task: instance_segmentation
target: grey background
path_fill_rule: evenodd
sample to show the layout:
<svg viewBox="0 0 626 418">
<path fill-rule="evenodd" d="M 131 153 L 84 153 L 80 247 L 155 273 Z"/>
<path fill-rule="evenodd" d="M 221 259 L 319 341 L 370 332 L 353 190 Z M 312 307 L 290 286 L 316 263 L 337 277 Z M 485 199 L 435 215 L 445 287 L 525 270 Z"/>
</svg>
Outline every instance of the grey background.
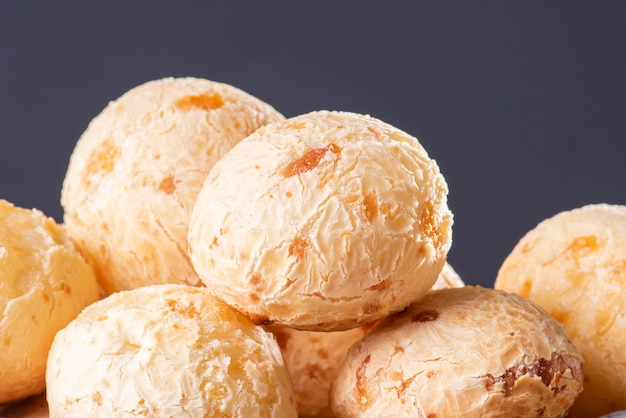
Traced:
<svg viewBox="0 0 626 418">
<path fill-rule="evenodd" d="M 491 286 L 501 263 L 521 236 L 540 221 L 561 211 L 596 202 L 625 204 L 626 166 L 626 1 L 405 1 L 219 1 L 215 2 L 161 1 L 56 2 L 4 0 L 0 2 L 0 197 L 24 207 L 36 207 L 61 222 L 60 189 L 74 144 L 91 120 L 111 101 L 140 83 L 168 76 L 196 76 L 232 84 L 268 102 L 288 117 L 319 109 L 343 110 L 371 114 L 417 137 L 439 165 L 450 186 L 449 203 L 455 215 L 454 242 L 448 259 L 467 283 Z"/>
</svg>

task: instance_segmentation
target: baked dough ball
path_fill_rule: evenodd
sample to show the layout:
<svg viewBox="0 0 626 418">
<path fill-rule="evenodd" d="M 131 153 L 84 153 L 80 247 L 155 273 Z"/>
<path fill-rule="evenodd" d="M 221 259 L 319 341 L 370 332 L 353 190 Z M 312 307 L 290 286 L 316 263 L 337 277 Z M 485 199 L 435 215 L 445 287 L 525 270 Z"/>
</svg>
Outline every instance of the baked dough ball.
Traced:
<svg viewBox="0 0 626 418">
<path fill-rule="evenodd" d="M 595 204 L 562 212 L 541 222 L 523 237 L 504 261 L 497 276 L 495 287 L 517 293 L 538 303 L 562 324 L 585 359 L 585 389 L 570 411 L 570 418 L 596 417 L 620 409 L 626 409 L 626 310 L 626 206 Z"/>
<path fill-rule="evenodd" d="M 361 339 L 373 324 L 363 326 L 343 331 L 329 332 L 305 331 L 282 326 L 272 326 L 267 328 L 276 336 L 292 380 L 298 408 L 298 416 L 302 418 L 332 418 L 329 401 L 329 390 L 337 368 L 342 362 L 352 344 Z M 447 262 L 431 290 L 443 288 L 461 287 L 465 285 L 460 277 Z"/>
<path fill-rule="evenodd" d="M 106 293 L 147 285 L 172 282 L 194 284 L 200 283 L 187 254 L 187 228 L 192 205 L 210 168 L 231 147 L 260 126 L 284 118 L 277 111 L 267 104 L 232 86 L 197 78 L 165 78 L 135 87 L 107 106 L 90 124 L 77 143 L 70 160 L 62 190 L 61 202 L 65 212 L 64 220 L 69 232 L 85 254 L 93 260 L 98 278 Z"/>
<path fill-rule="evenodd" d="M 517 295 L 479 287 L 468 286 L 433 291 L 401 313 L 382 320 L 361 340 L 353 345 L 332 384 L 330 402 L 335 417 L 379 417 L 384 416 L 453 417 L 564 417 L 583 385 L 582 358 L 560 324 L 534 303 Z"/>
<path fill-rule="evenodd" d="M 81 257 L 62 226 L 39 211 L 20 208 L 4 200 L 0 200 L 0 404 L 17 400 L 41 392 L 45 386 L 45 370 L 47 354 L 56 332 L 65 326 L 87 305 L 98 299 L 98 287 L 92 267 Z"/>
<path fill-rule="evenodd" d="M 451 242 L 452 215 L 447 205 L 447 185 L 435 161 L 430 158 L 417 139 L 373 117 L 344 112 L 317 111 L 262 127 L 231 149 L 212 169 L 195 203 L 190 222 L 189 243 L 192 262 L 202 280 L 218 297 L 247 314 L 258 324 L 279 324 L 301 329 L 328 331 L 347 329 L 375 320 L 402 309 L 429 290 L 443 267 Z"/>
<path fill-rule="evenodd" d="M 72 416 L 78 417 L 149 416 L 178 417 L 296 417 L 296 405 L 291 383 L 277 343 L 272 334 L 255 325 L 245 316 L 211 296 L 204 288 L 180 284 L 160 284 L 116 293 L 91 305 L 55 337 L 49 356 L 46 376 L 48 401 L 51 418 Z"/>
</svg>

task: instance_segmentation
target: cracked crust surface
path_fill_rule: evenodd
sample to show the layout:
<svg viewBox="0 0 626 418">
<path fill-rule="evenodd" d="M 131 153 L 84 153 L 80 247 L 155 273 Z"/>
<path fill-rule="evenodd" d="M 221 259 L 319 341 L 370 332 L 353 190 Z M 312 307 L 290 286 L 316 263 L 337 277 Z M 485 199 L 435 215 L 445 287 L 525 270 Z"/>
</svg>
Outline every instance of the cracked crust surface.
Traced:
<svg viewBox="0 0 626 418">
<path fill-rule="evenodd" d="M 245 316 L 211 296 L 204 288 L 178 284 L 163 284 L 143 287 L 116 293 L 87 307 L 70 325 L 58 333 L 51 348 L 46 376 L 47 394 L 51 417 L 76 416 L 104 417 L 119 416 L 179 416 L 200 417 L 211 416 L 236 417 L 297 417 L 295 401 L 289 377 L 277 343 L 272 334 L 255 325 Z"/>
<path fill-rule="evenodd" d="M 560 213 L 541 222 L 521 239 L 502 264 L 495 282 L 495 287 L 517 293 L 538 303 L 560 322 L 567 331 L 585 359 L 585 389 L 570 411 L 571 418 L 598 416 L 620 409 L 626 409 L 626 357 L 624 350 L 626 339 L 626 206 L 599 204 L 595 204 Z"/>
<path fill-rule="evenodd" d="M 583 380 L 581 356 L 559 323 L 533 302 L 501 291 L 471 286 L 433 291 L 404 311 L 380 321 L 362 340 L 353 345 L 332 384 L 330 400 L 333 413 L 337 417 L 415 416 L 420 417 L 565 417 L 568 409 L 582 390 Z"/>
<path fill-rule="evenodd" d="M 69 232 L 84 253 L 94 261 L 99 281 L 107 294 L 144 285 L 172 282 L 199 284 L 187 252 L 187 231 L 190 212 L 202 182 L 213 165 L 227 150 L 263 124 L 284 119 L 279 113 L 266 103 L 232 86 L 198 78 L 165 78 L 137 86 L 109 104 L 91 123 L 78 141 L 71 157 L 63 186 L 61 200 L 64 210 L 64 220 Z"/>
<path fill-rule="evenodd" d="M 292 380 L 298 408 L 298 415 L 302 418 L 332 418 L 329 401 L 329 390 L 336 371 L 346 356 L 350 347 L 364 336 L 374 324 L 367 325 L 343 331 L 329 332 L 322 332 L 298 330 L 282 326 L 267 327 L 276 336 Z M 443 269 L 431 290 L 460 287 L 464 286 L 463 281 L 450 264 L 446 262 Z"/>
<path fill-rule="evenodd" d="M 451 242 L 452 214 L 447 205 L 447 185 L 436 164 L 428 155 L 417 139 L 373 117 L 344 112 L 318 111 L 266 125 L 235 146 L 215 165 L 197 198 L 190 221 L 189 244 L 193 264 L 202 280 L 220 298 L 246 313 L 258 323 L 287 325 L 296 328 L 322 331 L 347 329 L 378 319 L 403 308 L 429 290 L 443 267 Z"/>
<path fill-rule="evenodd" d="M 48 352 L 55 333 L 69 323 L 84 307 L 98 299 L 98 287 L 92 267 L 79 254 L 63 227 L 37 210 L 30 210 L 17 207 L 5 200 L 0 201 L 0 404 L 17 400 L 41 392 L 44 388 L 45 366 Z"/>
</svg>

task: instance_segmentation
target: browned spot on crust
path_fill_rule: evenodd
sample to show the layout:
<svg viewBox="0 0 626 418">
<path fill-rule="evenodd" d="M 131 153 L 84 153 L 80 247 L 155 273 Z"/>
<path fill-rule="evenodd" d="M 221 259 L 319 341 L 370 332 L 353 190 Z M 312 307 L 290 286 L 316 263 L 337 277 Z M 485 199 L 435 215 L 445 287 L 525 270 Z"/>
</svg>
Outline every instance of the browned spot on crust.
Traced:
<svg viewBox="0 0 626 418">
<path fill-rule="evenodd" d="M 306 256 L 307 250 L 310 245 L 306 240 L 298 237 L 296 237 L 292 242 L 289 248 L 288 252 L 289 256 L 295 256 L 298 261 L 304 259 Z"/>
<path fill-rule="evenodd" d="M 438 373 L 434 370 L 429 370 L 426 375 L 427 378 L 432 378 L 436 376 L 437 374 Z"/>
<path fill-rule="evenodd" d="M 397 395 L 398 399 L 404 398 L 406 392 L 415 378 L 415 376 L 411 377 L 410 379 L 404 380 L 402 379 L 402 375 L 398 380 L 402 382 L 400 387 L 397 391 Z"/>
<path fill-rule="evenodd" d="M 103 401 L 102 394 L 99 392 L 95 392 L 92 396 L 92 398 L 93 402 L 97 404 L 98 406 L 102 406 L 102 399 Z"/>
<path fill-rule="evenodd" d="M 390 277 L 374 285 L 367 288 L 367 290 L 376 291 L 382 291 L 390 287 L 390 286 L 392 282 L 392 278 Z"/>
<path fill-rule="evenodd" d="M 368 396 L 367 387 L 367 381 L 366 372 L 367 366 L 371 359 L 371 355 L 368 354 L 366 357 L 356 369 L 356 378 L 355 391 L 357 396 L 355 397 L 358 402 L 363 405 L 368 405 L 371 401 Z"/>
<path fill-rule="evenodd" d="M 427 416 L 427 418 L 437 418 L 437 415 L 434 413 L 429 413 Z"/>
<path fill-rule="evenodd" d="M 170 175 L 164 178 L 159 185 L 158 189 L 168 195 L 172 195 L 176 188 L 175 180 L 174 177 Z"/>
<path fill-rule="evenodd" d="M 61 282 L 61 290 L 68 295 L 71 295 L 72 291 L 72 290 L 71 286 L 63 282 L 62 284 Z"/>
<path fill-rule="evenodd" d="M 583 236 L 573 239 L 567 248 L 569 251 L 581 254 L 590 252 L 599 248 L 600 247 L 598 243 L 596 235 L 590 235 L 588 236 Z"/>
<path fill-rule="evenodd" d="M 260 301 L 260 297 L 255 293 L 249 293 L 248 296 L 250 300 L 254 303 L 258 303 Z"/>
<path fill-rule="evenodd" d="M 434 246 L 438 249 L 441 245 L 441 234 L 437 220 L 436 216 L 436 212 L 433 203 L 429 201 L 425 201 L 421 206 L 422 206 L 420 213 L 418 222 L 422 230 L 427 237 L 430 238 Z"/>
<path fill-rule="evenodd" d="M 289 121 L 289 122 L 285 125 L 291 129 L 298 131 L 301 130 L 306 127 L 306 123 L 302 122 Z"/>
<path fill-rule="evenodd" d="M 254 273 L 250 275 L 250 279 L 249 280 L 251 285 L 255 287 L 258 287 L 262 282 L 262 276 L 258 273 Z"/>
<path fill-rule="evenodd" d="M 274 321 L 264 315 L 260 315 L 253 313 L 249 313 L 248 316 L 253 323 L 257 325 L 265 326 L 269 326 L 273 324 Z"/>
<path fill-rule="evenodd" d="M 422 311 L 418 312 L 411 316 L 411 321 L 414 322 L 428 322 L 436 320 L 440 314 L 436 311 L 432 310 L 424 310 L 426 311 Z"/>
<path fill-rule="evenodd" d="M 553 353 L 551 359 L 539 358 L 529 365 L 520 363 L 513 366 L 506 370 L 502 375 L 495 377 L 490 374 L 483 376 L 485 380 L 485 389 L 489 392 L 494 391 L 497 383 L 502 383 L 502 392 L 506 398 L 512 394 L 516 381 L 523 376 L 527 376 L 540 378 L 543 384 L 555 393 L 561 390 L 560 379 L 568 369 L 571 373 L 573 379 L 581 383 L 583 382 L 583 373 L 581 364 L 577 358 L 565 353 Z"/>
<path fill-rule="evenodd" d="M 223 98 L 218 94 L 205 94 L 203 95 L 192 95 L 183 97 L 176 102 L 176 107 L 183 111 L 188 111 L 192 109 L 199 109 L 209 111 L 219 108 L 223 106 L 225 102 Z"/>
<path fill-rule="evenodd" d="M 586 236 L 581 236 L 573 239 L 568 246 L 565 251 L 565 257 L 571 257 L 578 266 L 580 258 L 588 255 L 592 252 L 600 248 L 601 246 L 598 242 L 596 235 L 590 235 Z M 569 277 L 571 281 L 575 283 L 580 280 L 580 276 L 574 274 Z"/>
<path fill-rule="evenodd" d="M 5 337 L 4 341 L 3 342 L 4 346 L 10 346 L 11 342 L 11 338 L 9 337 Z"/>
<path fill-rule="evenodd" d="M 97 173 L 109 173 L 113 171 L 117 160 L 121 154 L 121 150 L 112 141 L 107 139 L 102 142 L 90 155 L 86 165 L 85 182 L 89 183 L 89 178 Z"/>
<path fill-rule="evenodd" d="M 363 199 L 364 213 L 366 220 L 371 223 L 379 214 L 379 209 L 378 200 L 376 196 L 371 194 L 366 194 Z"/>
<path fill-rule="evenodd" d="M 182 306 L 178 301 L 172 299 L 168 299 L 167 303 L 171 311 L 180 314 L 189 318 L 194 318 L 198 316 L 199 312 L 193 303 L 186 306 Z"/>
<path fill-rule="evenodd" d="M 218 241 L 217 236 L 215 236 L 212 241 L 211 246 L 212 247 L 217 247 L 219 245 Z"/>
<path fill-rule="evenodd" d="M 327 152 L 330 151 L 337 155 L 341 152 L 341 148 L 335 144 L 329 144 L 327 147 L 312 149 L 308 151 L 298 159 L 293 161 L 288 164 L 281 170 L 281 174 L 285 177 L 290 177 L 310 171 L 316 168 Z"/>
</svg>

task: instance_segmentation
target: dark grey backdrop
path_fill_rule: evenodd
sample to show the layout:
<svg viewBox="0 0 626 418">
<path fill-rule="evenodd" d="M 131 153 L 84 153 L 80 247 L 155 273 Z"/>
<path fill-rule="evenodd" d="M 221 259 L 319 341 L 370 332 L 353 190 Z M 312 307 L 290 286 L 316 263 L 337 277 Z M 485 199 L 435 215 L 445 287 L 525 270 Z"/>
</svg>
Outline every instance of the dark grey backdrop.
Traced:
<svg viewBox="0 0 626 418">
<path fill-rule="evenodd" d="M 106 104 L 137 84 L 167 76 L 196 76 L 232 84 L 266 101 L 288 116 L 321 109 L 344 110 L 371 114 L 418 137 L 438 163 L 450 186 L 449 203 L 455 214 L 454 241 L 449 260 L 467 283 L 491 286 L 499 265 L 521 236 L 541 220 L 563 210 L 598 202 L 626 204 L 626 1 L 388 1 L 205 1 L 156 1 L 58 2 L 2 0 L 0 4 L 0 197 L 24 207 L 36 207 L 60 221 L 63 217 L 59 199 L 62 181 L 73 146 L 89 122 Z"/>
</svg>

